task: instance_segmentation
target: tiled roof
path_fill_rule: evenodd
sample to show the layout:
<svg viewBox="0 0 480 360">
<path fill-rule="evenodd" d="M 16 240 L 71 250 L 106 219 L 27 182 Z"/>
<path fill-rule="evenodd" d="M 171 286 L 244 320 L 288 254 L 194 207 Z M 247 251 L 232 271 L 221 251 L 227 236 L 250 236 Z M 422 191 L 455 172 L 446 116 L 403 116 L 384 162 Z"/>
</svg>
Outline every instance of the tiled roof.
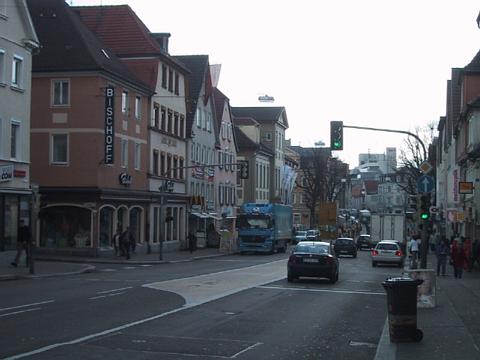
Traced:
<svg viewBox="0 0 480 360">
<path fill-rule="evenodd" d="M 182 56 L 173 56 L 173 58 L 186 66 L 191 72 L 190 76 L 187 77 L 188 81 L 188 88 L 189 94 L 187 94 L 187 105 L 186 128 L 187 137 L 191 135 L 192 126 L 196 110 L 197 101 L 199 101 L 201 90 L 205 78 L 209 73 L 209 62 L 208 55 L 184 55 Z"/>
<path fill-rule="evenodd" d="M 240 151 L 247 149 L 251 149 L 255 150 L 255 149 L 259 148 L 259 144 L 250 139 L 241 129 L 235 126 L 233 128 L 237 141 L 238 147 Z"/>
<path fill-rule="evenodd" d="M 228 103 L 229 99 L 217 88 L 213 88 L 213 94 L 215 110 L 215 116 L 217 123 L 217 132 L 220 129 L 222 120 L 224 107 L 226 103 Z"/>
<path fill-rule="evenodd" d="M 470 72 L 480 72 L 480 50 L 474 57 L 468 65 L 464 67 L 464 70 Z"/>
<path fill-rule="evenodd" d="M 232 112 L 235 117 L 249 117 L 253 118 L 259 122 L 274 122 L 278 120 L 285 111 L 285 107 L 232 107 Z M 288 129 L 288 123 L 286 120 L 286 126 Z"/>
<path fill-rule="evenodd" d="M 239 126 L 242 125 L 249 126 L 253 125 L 258 126 L 259 124 L 256 120 L 250 117 L 235 117 L 233 118 L 234 124 Z"/>
<path fill-rule="evenodd" d="M 27 0 L 30 13 L 37 33 L 42 46 L 40 52 L 32 58 L 32 72 L 93 71 L 104 71 L 128 81 L 135 85 L 147 90 L 147 86 L 141 81 L 116 57 L 114 53 L 103 44 L 80 20 L 63 0 Z"/>
<path fill-rule="evenodd" d="M 149 54 L 157 54 L 161 52 L 160 46 L 150 35 L 150 31 L 135 13 L 128 5 L 117 5 L 115 6 L 88 6 L 72 7 L 86 25 L 92 31 L 120 57 L 127 55 Z"/>
</svg>

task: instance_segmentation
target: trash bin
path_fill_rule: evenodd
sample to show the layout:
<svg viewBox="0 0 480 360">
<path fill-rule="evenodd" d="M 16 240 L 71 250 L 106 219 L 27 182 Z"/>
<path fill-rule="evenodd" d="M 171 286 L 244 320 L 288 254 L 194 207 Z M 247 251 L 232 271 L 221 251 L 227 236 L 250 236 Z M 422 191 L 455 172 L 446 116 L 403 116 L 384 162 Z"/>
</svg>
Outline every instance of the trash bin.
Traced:
<svg viewBox="0 0 480 360">
<path fill-rule="evenodd" d="M 421 341 L 423 337 L 423 332 L 417 328 L 417 286 L 424 282 L 420 279 L 413 279 L 405 277 L 387 278 L 382 284 L 387 293 L 387 300 L 390 342 L 396 342 Z"/>
</svg>

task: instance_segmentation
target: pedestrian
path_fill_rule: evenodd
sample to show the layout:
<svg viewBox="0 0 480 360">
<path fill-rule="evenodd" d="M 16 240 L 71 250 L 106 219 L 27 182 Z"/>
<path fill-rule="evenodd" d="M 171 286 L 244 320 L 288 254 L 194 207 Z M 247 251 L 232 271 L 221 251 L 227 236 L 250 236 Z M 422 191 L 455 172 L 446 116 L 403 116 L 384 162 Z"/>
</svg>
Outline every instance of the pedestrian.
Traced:
<svg viewBox="0 0 480 360">
<path fill-rule="evenodd" d="M 463 273 L 463 269 L 466 263 L 467 258 L 466 257 L 463 242 L 458 242 L 452 249 L 451 255 L 452 263 L 452 264 L 454 268 L 454 274 L 455 278 L 462 278 Z"/>
<path fill-rule="evenodd" d="M 29 250 L 31 239 L 31 234 L 29 226 L 25 223 L 24 219 L 21 219 L 17 234 L 17 252 L 14 261 L 10 264 L 14 267 L 18 267 L 22 253 L 25 251 L 26 261 L 27 268 L 29 264 Z"/>
<path fill-rule="evenodd" d="M 120 241 L 122 232 L 120 227 L 117 227 L 117 228 L 116 232 L 112 238 L 112 242 L 111 243 L 114 248 L 115 257 L 116 256 L 120 256 L 121 250 L 120 252 L 121 246 Z"/>
<path fill-rule="evenodd" d="M 136 246 L 136 240 L 130 228 L 131 227 L 127 227 L 128 237 L 128 239 L 130 246 L 132 254 L 135 254 Z"/>
<path fill-rule="evenodd" d="M 130 246 L 131 246 L 129 237 L 129 233 L 128 228 L 121 234 L 120 243 L 123 255 L 125 256 L 127 260 L 130 259 Z"/>
<path fill-rule="evenodd" d="M 446 276 L 446 266 L 447 258 L 449 254 L 449 248 L 446 237 L 439 243 L 441 244 L 436 245 L 435 250 L 437 258 L 437 276 L 440 276 L 440 270 L 442 276 Z"/>
<path fill-rule="evenodd" d="M 196 244 L 197 240 L 195 235 L 190 231 L 188 236 L 189 246 L 189 250 L 191 254 L 195 249 L 196 251 Z"/>
<path fill-rule="evenodd" d="M 417 267 L 417 263 L 419 248 L 417 240 L 417 235 L 413 235 L 411 240 L 410 241 L 409 245 L 410 259 L 410 268 L 412 269 L 416 269 Z"/>
<path fill-rule="evenodd" d="M 471 266 L 472 270 L 474 267 L 476 262 L 479 262 L 480 264 L 480 256 L 479 258 L 480 252 L 480 244 L 478 239 L 475 239 L 472 245 L 472 249 Z"/>
</svg>

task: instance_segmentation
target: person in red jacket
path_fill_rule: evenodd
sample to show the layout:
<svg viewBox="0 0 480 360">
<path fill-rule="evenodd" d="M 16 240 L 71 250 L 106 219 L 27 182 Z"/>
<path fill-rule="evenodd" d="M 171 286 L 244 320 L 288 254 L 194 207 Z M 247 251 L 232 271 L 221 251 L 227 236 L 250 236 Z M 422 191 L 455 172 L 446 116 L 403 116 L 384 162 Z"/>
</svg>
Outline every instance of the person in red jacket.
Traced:
<svg viewBox="0 0 480 360">
<path fill-rule="evenodd" d="M 459 242 L 457 245 L 452 247 L 451 257 L 453 264 L 454 270 L 454 274 L 455 278 L 462 278 L 463 270 L 467 260 L 464 248 L 464 246 L 463 242 Z"/>
</svg>

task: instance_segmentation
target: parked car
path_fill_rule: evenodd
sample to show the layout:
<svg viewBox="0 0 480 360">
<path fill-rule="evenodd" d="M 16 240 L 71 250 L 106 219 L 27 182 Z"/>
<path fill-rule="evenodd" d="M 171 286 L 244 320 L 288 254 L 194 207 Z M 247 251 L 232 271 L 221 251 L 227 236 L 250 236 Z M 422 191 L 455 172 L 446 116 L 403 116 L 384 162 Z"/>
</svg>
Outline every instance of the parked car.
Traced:
<svg viewBox="0 0 480 360">
<path fill-rule="evenodd" d="M 319 242 L 304 241 L 297 244 L 294 248 L 289 258 L 287 265 L 287 281 L 292 282 L 300 277 L 317 277 L 328 278 L 331 283 L 335 283 L 339 277 L 339 262 L 333 251 L 332 246 L 326 242 Z"/>
<path fill-rule="evenodd" d="M 378 263 L 390 264 L 394 264 L 400 267 L 403 265 L 404 255 L 398 242 L 394 240 L 381 240 L 375 247 L 371 252 L 372 267 L 376 267 Z"/>
<path fill-rule="evenodd" d="M 319 230 L 311 229 L 309 230 L 307 230 L 307 240 L 310 241 L 319 241 L 320 239 L 320 232 Z"/>
<path fill-rule="evenodd" d="M 335 240 L 334 245 L 334 249 L 335 253 L 337 256 L 344 255 L 350 255 L 354 258 L 358 257 L 357 256 L 357 249 L 354 240 L 351 238 L 339 238 Z"/>
<path fill-rule="evenodd" d="M 307 231 L 301 230 L 302 231 L 297 231 L 294 238 L 293 239 L 293 244 L 296 244 L 300 242 L 301 241 L 306 241 L 307 239 Z"/>
<path fill-rule="evenodd" d="M 371 249 L 374 247 L 371 237 L 369 234 L 362 234 L 358 236 L 356 244 L 357 245 L 357 249 L 360 250 L 364 248 Z"/>
</svg>

